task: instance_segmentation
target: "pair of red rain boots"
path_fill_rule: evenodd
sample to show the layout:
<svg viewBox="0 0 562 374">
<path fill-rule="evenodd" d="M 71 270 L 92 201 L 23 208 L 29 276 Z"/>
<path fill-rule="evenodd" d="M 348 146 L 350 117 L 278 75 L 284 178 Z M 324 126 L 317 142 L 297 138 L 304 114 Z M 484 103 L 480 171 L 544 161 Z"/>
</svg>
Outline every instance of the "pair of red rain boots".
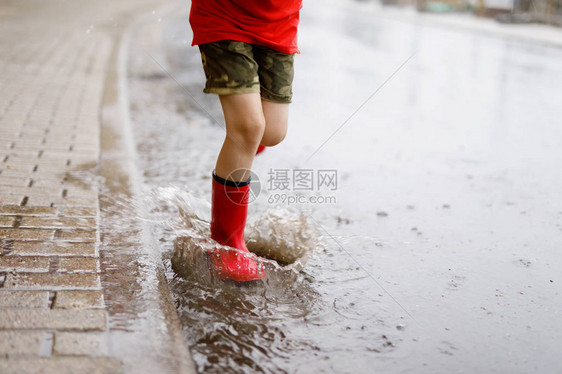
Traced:
<svg viewBox="0 0 562 374">
<path fill-rule="evenodd" d="M 211 238 L 220 244 L 238 249 L 216 248 L 212 254 L 216 271 L 220 279 L 229 279 L 239 282 L 243 282 L 261 279 L 265 276 L 265 270 L 263 264 L 251 258 L 244 239 L 244 231 L 247 215 L 248 199 L 250 192 L 250 180 L 238 182 L 226 180 L 213 173 L 212 198 L 212 218 L 210 227 L 211 233 Z"/>
</svg>

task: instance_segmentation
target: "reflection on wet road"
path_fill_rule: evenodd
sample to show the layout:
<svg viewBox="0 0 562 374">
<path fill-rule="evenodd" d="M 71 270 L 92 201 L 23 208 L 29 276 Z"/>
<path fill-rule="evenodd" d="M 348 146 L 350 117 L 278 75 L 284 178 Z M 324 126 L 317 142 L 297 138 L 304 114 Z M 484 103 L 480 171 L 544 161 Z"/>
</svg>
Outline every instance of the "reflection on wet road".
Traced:
<svg viewBox="0 0 562 374">
<path fill-rule="evenodd" d="M 249 210 L 252 223 L 282 195 L 335 197 L 322 203 L 283 204 L 288 215 L 303 212 L 317 226 L 322 244 L 293 284 L 244 287 L 227 284 L 213 285 L 174 276 L 169 263 L 181 224 L 178 204 L 158 192 L 167 191 L 187 192 L 193 202 L 210 199 L 211 174 L 225 131 L 211 117 L 222 120 L 216 97 L 202 95 L 203 75 L 197 50 L 189 47 L 190 35 L 185 16 L 167 15 L 166 22 L 144 25 L 131 48 L 129 85 L 140 163 L 152 210 L 150 219 L 169 270 L 169 280 L 193 355 L 200 372 L 355 372 L 493 372 L 562 371 L 557 355 L 562 329 L 560 287 L 562 212 L 561 197 L 562 129 L 559 124 L 562 77 L 562 50 L 458 29 L 433 26 L 417 18 L 397 18 L 376 10 L 370 4 L 306 0 L 302 20 L 289 134 L 282 145 L 265 151 L 253 165 L 265 188 Z M 271 183 L 273 170 L 337 171 L 337 189 L 278 190 Z M 142 49 L 149 51 L 195 98 L 188 96 Z M 353 117 L 349 118 L 409 57 L 413 56 Z M 198 216 L 207 220 L 204 203 L 197 205 Z M 162 28 L 164 44 L 150 36 Z M 337 130 L 337 134 L 319 148 Z"/>
</svg>

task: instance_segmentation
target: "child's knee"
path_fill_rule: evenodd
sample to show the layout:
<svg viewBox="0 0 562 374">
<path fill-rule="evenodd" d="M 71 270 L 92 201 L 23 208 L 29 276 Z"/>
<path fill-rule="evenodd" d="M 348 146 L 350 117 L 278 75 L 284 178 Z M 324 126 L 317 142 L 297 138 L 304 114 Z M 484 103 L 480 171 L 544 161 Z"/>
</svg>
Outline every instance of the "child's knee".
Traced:
<svg viewBox="0 0 562 374">
<path fill-rule="evenodd" d="M 276 145 L 282 142 L 286 136 L 287 131 L 285 127 L 280 129 L 276 129 L 276 131 L 266 131 L 261 141 L 261 144 L 265 146 L 271 147 Z"/>
<path fill-rule="evenodd" d="M 249 146 L 253 146 L 259 143 L 263 136 L 265 128 L 265 120 L 263 116 L 246 116 L 246 117 L 236 120 L 236 122 L 231 124 L 231 128 L 234 136 L 244 143 Z"/>
</svg>

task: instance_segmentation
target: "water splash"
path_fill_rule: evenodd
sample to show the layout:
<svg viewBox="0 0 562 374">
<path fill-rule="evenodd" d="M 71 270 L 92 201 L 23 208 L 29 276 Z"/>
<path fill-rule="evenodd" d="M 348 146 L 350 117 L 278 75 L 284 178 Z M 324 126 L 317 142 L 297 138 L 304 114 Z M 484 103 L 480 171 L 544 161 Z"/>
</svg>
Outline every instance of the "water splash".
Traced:
<svg viewBox="0 0 562 374">
<path fill-rule="evenodd" d="M 285 287 L 293 283 L 308 260 L 317 248 L 321 246 L 319 233 L 315 226 L 311 224 L 303 214 L 298 215 L 279 208 L 266 210 L 254 223 L 246 227 L 247 246 L 251 253 L 243 254 L 264 265 L 266 272 L 262 285 Z M 171 260 L 173 271 L 184 278 L 195 279 L 199 282 L 207 284 L 219 283 L 211 254 L 217 250 L 224 251 L 239 251 L 234 248 L 220 245 L 210 238 L 209 220 L 210 204 L 187 191 L 174 187 L 158 188 L 155 195 L 158 199 L 177 208 L 179 219 L 171 224 L 175 232 L 174 251 Z"/>
</svg>

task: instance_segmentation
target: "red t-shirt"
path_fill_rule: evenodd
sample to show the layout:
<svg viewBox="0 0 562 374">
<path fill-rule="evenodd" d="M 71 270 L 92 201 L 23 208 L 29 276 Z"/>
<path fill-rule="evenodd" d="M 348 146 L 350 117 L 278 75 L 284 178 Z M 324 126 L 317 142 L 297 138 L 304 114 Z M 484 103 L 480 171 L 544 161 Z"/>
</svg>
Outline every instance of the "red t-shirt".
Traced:
<svg viewBox="0 0 562 374">
<path fill-rule="evenodd" d="M 266 46 L 280 52 L 288 54 L 298 53 L 297 40 L 297 30 L 299 19 L 299 12 L 302 6 L 302 0 L 192 0 L 191 10 L 189 19 L 193 32 L 193 40 L 192 45 L 198 45 L 223 40 L 233 40 Z"/>
</svg>

